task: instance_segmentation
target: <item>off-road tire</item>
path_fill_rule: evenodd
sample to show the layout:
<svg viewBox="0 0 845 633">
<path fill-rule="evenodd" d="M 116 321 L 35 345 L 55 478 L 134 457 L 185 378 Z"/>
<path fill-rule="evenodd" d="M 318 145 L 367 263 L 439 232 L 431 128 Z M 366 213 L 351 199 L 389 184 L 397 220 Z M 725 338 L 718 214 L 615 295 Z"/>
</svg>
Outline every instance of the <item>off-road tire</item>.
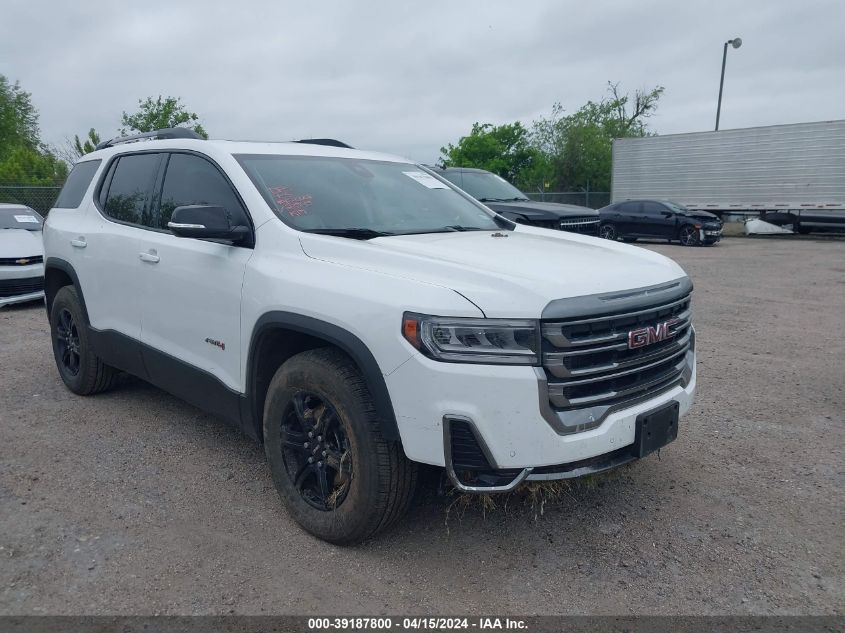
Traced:
<svg viewBox="0 0 845 633">
<path fill-rule="evenodd" d="M 107 365 L 96 355 L 91 342 L 85 317 L 75 286 L 64 286 L 57 293 L 53 301 L 50 312 L 51 339 L 57 368 L 64 383 L 72 392 L 81 395 L 92 395 L 107 390 L 113 386 L 119 373 L 117 370 Z M 63 362 L 59 335 L 60 323 L 63 313 L 70 316 L 74 325 L 75 341 L 74 348 L 78 353 L 77 371 L 75 373 Z"/>
<path fill-rule="evenodd" d="M 321 348 L 300 353 L 287 360 L 276 372 L 269 386 L 265 405 L 263 426 L 265 451 L 280 498 L 292 517 L 307 531 L 325 541 L 343 545 L 358 543 L 389 527 L 405 514 L 415 491 L 418 470 L 417 464 L 407 459 L 399 443 L 386 440 L 377 416 L 372 396 L 359 370 L 349 357 L 335 348 Z M 333 408 L 349 441 L 349 451 L 352 457 L 352 474 L 344 500 L 331 510 L 318 509 L 309 504 L 295 485 L 285 463 L 282 442 L 283 424 L 297 394 L 303 392 L 315 395 Z"/>
</svg>

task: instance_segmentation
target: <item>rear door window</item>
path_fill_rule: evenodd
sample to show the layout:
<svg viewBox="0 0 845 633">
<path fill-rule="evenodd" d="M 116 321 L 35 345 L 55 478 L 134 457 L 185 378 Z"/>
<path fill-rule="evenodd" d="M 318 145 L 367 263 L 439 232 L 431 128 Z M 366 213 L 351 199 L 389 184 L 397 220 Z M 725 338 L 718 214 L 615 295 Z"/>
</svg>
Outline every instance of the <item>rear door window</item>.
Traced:
<svg viewBox="0 0 845 633">
<path fill-rule="evenodd" d="M 92 160 L 77 163 L 71 171 L 64 185 L 53 208 L 78 208 L 101 162 L 100 160 Z"/>
<path fill-rule="evenodd" d="M 625 202 L 620 204 L 617 210 L 622 213 L 635 214 L 641 214 L 641 203 L 637 202 Z"/>
<path fill-rule="evenodd" d="M 125 155 L 119 158 L 113 172 L 105 199 L 104 210 L 107 215 L 119 221 L 150 227 L 154 227 L 152 217 L 152 193 L 163 154 L 149 153 Z"/>
</svg>

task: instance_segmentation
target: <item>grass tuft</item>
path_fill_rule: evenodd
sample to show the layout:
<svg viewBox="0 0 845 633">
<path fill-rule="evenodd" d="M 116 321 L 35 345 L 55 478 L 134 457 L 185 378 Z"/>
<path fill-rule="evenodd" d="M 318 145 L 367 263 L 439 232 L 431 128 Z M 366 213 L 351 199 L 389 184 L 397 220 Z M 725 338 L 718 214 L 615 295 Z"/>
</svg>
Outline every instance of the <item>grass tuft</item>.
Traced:
<svg viewBox="0 0 845 633">
<path fill-rule="evenodd" d="M 544 515 L 547 505 L 558 503 L 564 500 L 577 501 L 574 492 L 591 490 L 609 480 L 618 476 L 618 469 L 597 475 L 589 475 L 575 479 L 525 482 L 509 493 L 485 493 L 477 494 L 460 492 L 453 488 L 449 488 L 448 495 L 453 498 L 446 508 L 445 524 L 448 532 L 450 517 L 454 514 L 458 520 L 462 520 L 467 511 L 480 511 L 484 519 L 489 514 L 500 511 L 507 515 L 516 515 L 528 512 L 532 515 L 535 522 Z"/>
</svg>

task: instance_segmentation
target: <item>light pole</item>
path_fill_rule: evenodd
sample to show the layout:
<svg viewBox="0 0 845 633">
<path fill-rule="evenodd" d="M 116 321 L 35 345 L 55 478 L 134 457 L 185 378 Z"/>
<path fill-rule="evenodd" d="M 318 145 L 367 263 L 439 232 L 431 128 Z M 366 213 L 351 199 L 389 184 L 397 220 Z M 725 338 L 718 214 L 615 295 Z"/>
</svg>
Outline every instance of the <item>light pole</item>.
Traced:
<svg viewBox="0 0 845 633">
<path fill-rule="evenodd" d="M 719 127 L 720 114 L 724 80 L 726 59 L 729 44 L 735 49 L 738 49 L 742 44 L 741 38 L 737 37 L 728 41 L 724 44 L 720 83 L 717 109 L 715 130 L 718 131 Z"/>
</svg>

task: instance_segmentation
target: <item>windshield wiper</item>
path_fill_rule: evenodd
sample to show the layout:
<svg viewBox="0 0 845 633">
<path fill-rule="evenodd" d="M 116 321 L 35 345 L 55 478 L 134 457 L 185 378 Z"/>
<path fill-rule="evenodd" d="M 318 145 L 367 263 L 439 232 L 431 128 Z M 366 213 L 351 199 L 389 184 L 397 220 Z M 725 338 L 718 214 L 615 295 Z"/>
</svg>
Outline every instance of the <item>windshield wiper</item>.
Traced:
<svg viewBox="0 0 845 633">
<path fill-rule="evenodd" d="M 501 198 L 487 197 L 481 197 L 483 198 L 478 198 L 479 201 L 484 202 L 504 202 L 505 200 Z"/>
<path fill-rule="evenodd" d="M 347 228 L 326 228 L 304 229 L 303 232 L 344 237 L 355 239 L 367 240 L 379 237 L 395 235 L 394 233 L 379 231 L 367 228 L 351 227 Z"/>
<path fill-rule="evenodd" d="M 457 225 L 447 225 L 442 228 L 448 229 L 454 231 L 462 232 L 467 231 L 476 231 L 487 230 L 480 227 L 469 226 Z M 493 228 L 488 230 L 494 230 Z"/>
</svg>

